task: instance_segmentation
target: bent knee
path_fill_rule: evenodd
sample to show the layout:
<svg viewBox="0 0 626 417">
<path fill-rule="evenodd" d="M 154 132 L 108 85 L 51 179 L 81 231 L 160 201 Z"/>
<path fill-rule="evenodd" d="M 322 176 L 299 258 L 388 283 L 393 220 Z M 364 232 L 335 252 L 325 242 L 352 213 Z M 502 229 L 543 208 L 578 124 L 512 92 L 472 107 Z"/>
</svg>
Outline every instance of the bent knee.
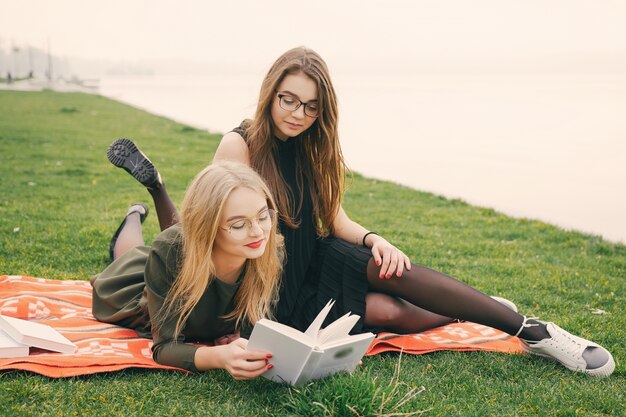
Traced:
<svg viewBox="0 0 626 417">
<path fill-rule="evenodd" d="M 380 294 L 368 294 L 366 301 L 366 315 L 365 320 L 368 325 L 384 327 L 389 327 L 399 322 L 406 313 L 406 308 L 403 301 L 394 297 Z"/>
</svg>

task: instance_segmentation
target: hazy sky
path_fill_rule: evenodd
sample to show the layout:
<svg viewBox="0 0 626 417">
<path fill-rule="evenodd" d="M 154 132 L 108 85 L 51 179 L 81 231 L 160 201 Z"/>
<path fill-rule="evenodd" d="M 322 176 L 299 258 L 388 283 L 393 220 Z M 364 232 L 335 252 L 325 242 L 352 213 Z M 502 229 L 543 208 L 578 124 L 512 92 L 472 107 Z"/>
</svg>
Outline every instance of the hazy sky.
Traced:
<svg viewBox="0 0 626 417">
<path fill-rule="evenodd" d="M 6 51 L 13 45 L 44 48 L 49 38 L 55 55 L 140 62 L 157 59 L 179 59 L 235 65 L 240 64 L 266 68 L 285 49 L 304 44 L 320 52 L 335 70 L 361 68 L 371 66 L 383 71 L 432 71 L 533 70 L 626 72 L 626 2 L 594 0 L 424 0 L 334 0 L 290 1 L 129 0 L 86 1 L 82 0 L 0 0 L 0 48 Z"/>
</svg>

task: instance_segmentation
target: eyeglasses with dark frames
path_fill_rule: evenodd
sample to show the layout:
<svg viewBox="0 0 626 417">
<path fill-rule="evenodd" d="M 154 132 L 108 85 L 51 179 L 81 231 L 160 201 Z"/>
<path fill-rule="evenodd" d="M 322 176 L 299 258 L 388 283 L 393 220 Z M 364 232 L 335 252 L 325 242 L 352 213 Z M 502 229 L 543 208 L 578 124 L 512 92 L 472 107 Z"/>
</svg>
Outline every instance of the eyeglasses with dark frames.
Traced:
<svg viewBox="0 0 626 417">
<path fill-rule="evenodd" d="M 297 98 L 287 93 L 277 92 L 277 96 L 279 99 L 279 106 L 283 109 L 287 111 L 294 112 L 302 106 L 304 107 L 304 114 L 310 117 L 314 118 L 318 117 L 320 112 L 319 105 L 317 101 L 303 102 Z"/>
</svg>

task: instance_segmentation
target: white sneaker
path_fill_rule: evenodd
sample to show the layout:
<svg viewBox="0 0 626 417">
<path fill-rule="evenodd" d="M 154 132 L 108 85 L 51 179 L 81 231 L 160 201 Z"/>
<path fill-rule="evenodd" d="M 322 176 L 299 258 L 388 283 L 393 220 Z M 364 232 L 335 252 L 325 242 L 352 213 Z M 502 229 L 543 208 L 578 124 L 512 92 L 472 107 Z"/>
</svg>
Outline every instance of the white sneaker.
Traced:
<svg viewBox="0 0 626 417">
<path fill-rule="evenodd" d="M 497 301 L 515 312 L 518 312 L 518 310 L 515 304 L 511 301 L 510 300 L 495 296 L 489 296 L 493 299 Z"/>
<path fill-rule="evenodd" d="M 522 347 L 526 352 L 552 359 L 557 361 L 570 370 L 578 372 L 583 372 L 593 377 L 607 377 L 614 371 L 615 365 L 613 357 L 606 349 L 591 341 L 573 335 L 551 322 L 540 322 L 545 324 L 547 330 L 551 337 L 535 342 L 522 340 Z M 583 353 L 587 347 L 594 347 L 605 352 L 608 358 L 605 364 L 594 369 L 587 369 L 587 363 L 583 357 Z"/>
</svg>

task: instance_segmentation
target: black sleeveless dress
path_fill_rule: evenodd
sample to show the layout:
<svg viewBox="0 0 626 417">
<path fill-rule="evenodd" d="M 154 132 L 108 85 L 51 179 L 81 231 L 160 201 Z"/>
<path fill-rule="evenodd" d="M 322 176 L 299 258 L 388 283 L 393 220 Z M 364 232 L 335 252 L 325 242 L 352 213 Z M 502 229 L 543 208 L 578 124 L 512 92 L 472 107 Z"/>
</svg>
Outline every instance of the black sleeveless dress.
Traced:
<svg viewBox="0 0 626 417">
<path fill-rule="evenodd" d="M 279 228 L 285 239 L 285 247 L 287 256 L 276 314 L 276 318 L 281 322 L 304 331 L 330 299 L 337 300 L 326 320 L 325 325 L 333 321 L 349 311 L 362 317 L 351 331 L 357 333 L 362 331 L 365 308 L 365 298 L 368 287 L 366 274 L 367 264 L 372 255 L 368 248 L 331 237 L 322 239 L 316 235 L 312 201 L 308 191 L 308 178 L 304 178 L 301 209 L 296 217 L 300 225 L 294 229 L 279 221 Z M 291 138 L 285 141 L 275 138 L 278 167 L 285 182 L 290 189 L 293 199 L 299 199 L 301 194 L 297 179 L 296 162 L 299 156 L 299 138 Z M 247 141 L 244 123 L 234 130 Z M 298 201 L 291 201 L 293 207 L 299 207 Z"/>
</svg>

